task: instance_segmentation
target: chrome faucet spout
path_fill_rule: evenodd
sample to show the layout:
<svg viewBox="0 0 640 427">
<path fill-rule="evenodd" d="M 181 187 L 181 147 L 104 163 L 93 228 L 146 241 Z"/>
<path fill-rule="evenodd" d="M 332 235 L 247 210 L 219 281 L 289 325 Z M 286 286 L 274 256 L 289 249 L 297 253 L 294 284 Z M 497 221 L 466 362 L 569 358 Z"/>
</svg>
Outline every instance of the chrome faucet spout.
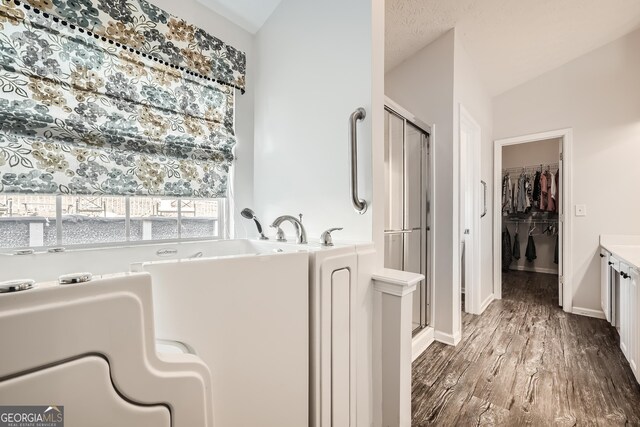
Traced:
<svg viewBox="0 0 640 427">
<path fill-rule="evenodd" d="M 287 221 L 294 225 L 296 232 L 296 238 L 298 244 L 307 244 L 307 238 L 306 231 L 303 225 L 300 220 L 292 216 L 288 215 L 284 215 L 275 219 L 271 227 L 278 229 L 283 222 Z"/>
</svg>

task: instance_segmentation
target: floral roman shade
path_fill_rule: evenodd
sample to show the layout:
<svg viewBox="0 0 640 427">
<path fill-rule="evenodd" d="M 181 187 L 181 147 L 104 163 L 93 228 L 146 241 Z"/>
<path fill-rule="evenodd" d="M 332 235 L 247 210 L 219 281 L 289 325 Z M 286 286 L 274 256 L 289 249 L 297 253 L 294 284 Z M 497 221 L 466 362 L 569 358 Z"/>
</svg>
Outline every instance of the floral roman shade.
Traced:
<svg viewBox="0 0 640 427">
<path fill-rule="evenodd" d="M 224 197 L 235 138 L 233 130 L 234 108 L 234 88 L 244 88 L 244 55 L 214 38 L 142 0 L 58 0 L 29 0 L 30 5 L 16 1 L 0 0 L 0 191 L 76 194 L 149 195 L 195 197 Z"/>
</svg>

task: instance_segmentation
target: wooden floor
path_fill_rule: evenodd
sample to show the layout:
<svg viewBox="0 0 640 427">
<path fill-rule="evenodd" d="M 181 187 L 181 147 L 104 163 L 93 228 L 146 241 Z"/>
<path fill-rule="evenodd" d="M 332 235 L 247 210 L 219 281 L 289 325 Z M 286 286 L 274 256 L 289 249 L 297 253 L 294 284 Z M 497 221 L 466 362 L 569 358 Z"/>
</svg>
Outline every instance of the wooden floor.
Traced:
<svg viewBox="0 0 640 427">
<path fill-rule="evenodd" d="M 517 426 L 530 425 L 593 426 L 640 425 L 640 389 L 619 347 L 617 334 L 606 321 L 565 313 L 557 304 L 557 276 L 522 272 L 510 272 L 503 275 L 503 299 L 494 301 L 480 317 L 463 313 L 463 338 L 456 348 L 436 342 L 413 363 L 412 406 L 412 425 L 470 426 L 483 425 Z"/>
</svg>

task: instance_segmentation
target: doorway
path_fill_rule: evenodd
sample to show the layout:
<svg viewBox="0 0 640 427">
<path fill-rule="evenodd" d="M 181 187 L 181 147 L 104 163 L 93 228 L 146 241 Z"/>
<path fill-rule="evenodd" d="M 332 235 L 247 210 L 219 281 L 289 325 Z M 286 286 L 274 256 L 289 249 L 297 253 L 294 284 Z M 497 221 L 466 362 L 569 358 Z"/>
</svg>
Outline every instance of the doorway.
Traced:
<svg viewBox="0 0 640 427">
<path fill-rule="evenodd" d="M 556 276 L 557 286 L 557 302 L 567 313 L 572 311 L 572 292 L 569 278 L 571 257 L 568 244 L 570 240 L 571 216 L 567 214 L 571 202 L 570 183 L 572 130 L 566 129 L 494 141 L 494 297 L 500 300 L 503 290 L 503 276 L 508 279 L 510 274 L 543 274 Z"/>
<path fill-rule="evenodd" d="M 413 295 L 412 324 L 412 332 L 414 336 L 431 324 L 431 300 L 429 259 L 430 255 L 429 198 L 430 179 L 429 174 L 430 165 L 429 146 L 430 128 L 394 102 L 388 99 L 385 106 L 385 140 L 384 151 L 385 173 L 385 240 L 384 267 L 424 274 L 426 279 L 419 283 Z"/>
</svg>

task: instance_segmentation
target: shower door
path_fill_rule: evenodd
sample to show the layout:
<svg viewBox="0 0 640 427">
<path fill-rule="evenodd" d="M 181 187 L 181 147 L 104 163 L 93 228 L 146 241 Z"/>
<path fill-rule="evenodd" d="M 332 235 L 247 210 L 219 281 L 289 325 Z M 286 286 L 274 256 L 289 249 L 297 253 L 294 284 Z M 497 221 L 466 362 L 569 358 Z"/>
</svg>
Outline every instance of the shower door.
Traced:
<svg viewBox="0 0 640 427">
<path fill-rule="evenodd" d="M 386 109 L 385 114 L 385 187 L 386 193 L 385 216 L 385 267 L 423 274 L 427 277 L 428 219 L 427 202 L 428 198 L 427 183 L 428 147 L 428 134 L 391 109 Z M 429 287 L 425 279 L 418 286 L 413 296 L 413 332 L 417 332 L 429 324 L 429 306 L 430 302 Z"/>
</svg>

